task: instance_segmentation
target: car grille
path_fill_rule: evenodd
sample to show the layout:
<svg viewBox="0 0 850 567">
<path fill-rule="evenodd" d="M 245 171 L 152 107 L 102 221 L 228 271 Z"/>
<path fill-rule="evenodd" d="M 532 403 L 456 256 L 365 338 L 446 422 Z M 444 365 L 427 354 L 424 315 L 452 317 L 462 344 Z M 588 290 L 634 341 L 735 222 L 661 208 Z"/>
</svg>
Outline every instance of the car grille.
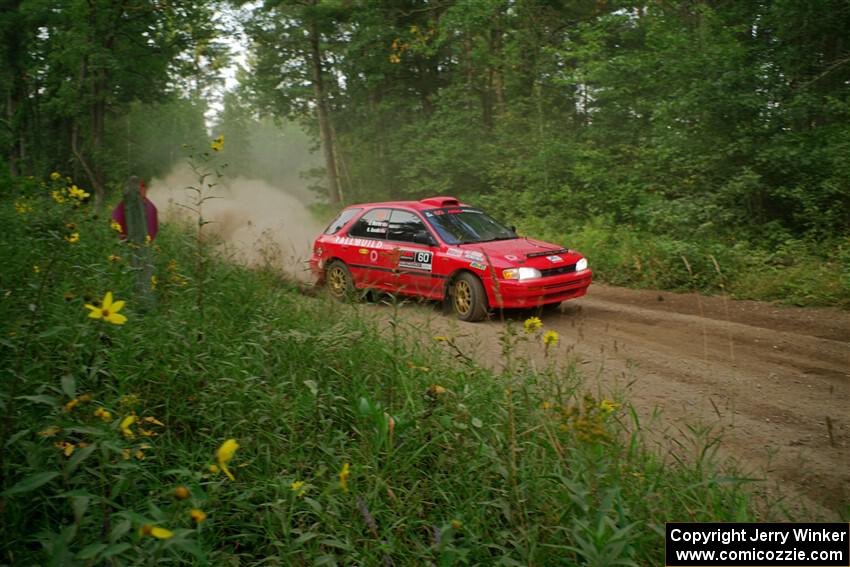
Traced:
<svg viewBox="0 0 850 567">
<path fill-rule="evenodd" d="M 565 274 L 572 273 L 576 271 L 576 266 L 577 265 L 573 264 L 554 268 L 544 269 L 540 270 L 542 277 L 546 277 Z"/>
</svg>

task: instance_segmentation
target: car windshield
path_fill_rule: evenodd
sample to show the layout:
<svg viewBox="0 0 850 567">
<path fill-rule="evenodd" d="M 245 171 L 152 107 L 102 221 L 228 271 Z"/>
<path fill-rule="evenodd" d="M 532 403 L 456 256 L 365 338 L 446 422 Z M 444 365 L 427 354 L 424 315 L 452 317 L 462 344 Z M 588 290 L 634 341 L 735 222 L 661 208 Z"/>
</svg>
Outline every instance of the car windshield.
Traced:
<svg viewBox="0 0 850 567">
<path fill-rule="evenodd" d="M 461 207 L 434 209 L 424 212 L 425 218 L 447 244 L 463 244 L 512 239 L 517 238 L 516 234 L 479 210 Z"/>
</svg>

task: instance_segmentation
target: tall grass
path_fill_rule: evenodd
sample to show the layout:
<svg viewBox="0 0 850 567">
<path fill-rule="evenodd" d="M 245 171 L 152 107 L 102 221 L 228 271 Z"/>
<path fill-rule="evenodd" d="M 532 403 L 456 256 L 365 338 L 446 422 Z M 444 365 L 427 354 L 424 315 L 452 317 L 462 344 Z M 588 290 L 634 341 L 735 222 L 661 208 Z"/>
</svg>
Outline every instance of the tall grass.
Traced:
<svg viewBox="0 0 850 567">
<path fill-rule="evenodd" d="M 771 301 L 800 306 L 835 306 L 850 309 L 850 239 L 837 238 L 830 242 L 818 242 L 788 238 L 777 242 L 745 241 L 706 237 L 696 234 L 686 237 L 656 233 L 632 226 L 618 225 L 604 218 L 596 218 L 567 233 L 543 221 L 530 219 L 525 223 L 527 232 L 559 242 L 581 251 L 589 258 L 596 279 L 615 285 L 682 291 L 698 290 L 703 293 L 727 293 L 733 298 Z M 682 257 L 688 258 L 690 269 L 681 261 Z"/>
<path fill-rule="evenodd" d="M 381 329 L 347 306 L 305 296 L 269 272 L 255 273 L 212 258 L 200 265 L 196 236 L 166 225 L 152 246 L 157 267 L 156 306 L 143 313 L 133 304 L 133 271 L 125 263 L 126 247 L 84 203 L 57 203 L 37 180 L 19 180 L 0 189 L 0 221 L 6 228 L 0 240 L 0 347 L 3 407 L 0 565 L 151 565 L 160 563 L 206 565 L 551 565 L 640 565 L 661 563 L 665 520 L 746 521 L 757 518 L 747 484 L 721 472 L 709 453 L 714 441 L 693 437 L 695 458 L 679 462 L 646 449 L 640 424 L 626 400 L 606 400 L 587 394 L 575 367 L 537 369 L 516 355 L 516 343 L 527 340 L 543 349 L 544 329 L 505 328 L 505 372 L 496 373 L 480 368 L 448 341 L 419 342 L 405 335 L 401 324 Z M 123 326 L 90 318 L 84 304 L 93 305 L 109 291 L 125 302 Z M 231 438 L 239 444 L 235 452 L 216 452 Z M 31 211 L 17 212 L 14 203 L 31 203 Z M 77 243 L 64 238 L 71 229 L 80 234 Z M 200 308 L 198 285 L 205 286 Z"/>
</svg>

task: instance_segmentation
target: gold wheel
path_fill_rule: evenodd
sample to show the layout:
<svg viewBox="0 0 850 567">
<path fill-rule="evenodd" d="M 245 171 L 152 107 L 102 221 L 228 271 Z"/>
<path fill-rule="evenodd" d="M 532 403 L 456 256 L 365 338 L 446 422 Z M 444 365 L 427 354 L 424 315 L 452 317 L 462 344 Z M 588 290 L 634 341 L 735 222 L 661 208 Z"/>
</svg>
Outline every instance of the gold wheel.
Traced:
<svg viewBox="0 0 850 567">
<path fill-rule="evenodd" d="M 471 308 L 472 302 L 472 291 L 470 285 L 466 280 L 461 279 L 455 282 L 453 297 L 454 307 L 456 311 L 459 315 L 464 316 L 468 314 Z"/>
<path fill-rule="evenodd" d="M 466 272 L 459 273 L 451 286 L 450 293 L 453 310 L 459 319 L 470 322 L 479 321 L 487 316 L 488 311 L 486 291 L 480 279 L 473 274 Z"/>
<path fill-rule="evenodd" d="M 334 263 L 329 269 L 327 275 L 327 281 L 330 292 L 336 299 L 344 299 L 349 292 L 351 286 L 350 277 L 347 269 L 342 265 L 338 263 Z"/>
</svg>

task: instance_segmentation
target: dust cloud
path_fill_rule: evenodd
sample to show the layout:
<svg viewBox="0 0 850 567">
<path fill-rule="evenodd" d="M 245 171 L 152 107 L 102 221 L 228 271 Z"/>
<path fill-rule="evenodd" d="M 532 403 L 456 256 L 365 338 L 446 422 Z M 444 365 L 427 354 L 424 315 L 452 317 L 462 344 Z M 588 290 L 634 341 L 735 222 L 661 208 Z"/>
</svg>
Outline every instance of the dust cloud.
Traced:
<svg viewBox="0 0 850 567">
<path fill-rule="evenodd" d="M 238 178 L 222 178 L 217 185 L 207 191 L 207 195 L 216 197 L 203 202 L 203 218 L 213 222 L 205 226 L 203 231 L 216 239 L 219 251 L 227 258 L 242 265 L 275 269 L 301 281 L 310 281 L 308 264 L 313 240 L 320 234 L 324 227 L 315 220 L 308 207 L 314 198 L 307 190 L 298 187 L 276 188 L 264 180 Z M 197 223 L 197 216 L 184 206 L 192 206 L 197 194 L 187 187 L 198 186 L 198 179 L 187 165 L 176 168 L 163 178 L 154 178 L 149 185 L 148 197 L 158 208 L 161 222 L 184 222 L 192 224 Z"/>
</svg>

